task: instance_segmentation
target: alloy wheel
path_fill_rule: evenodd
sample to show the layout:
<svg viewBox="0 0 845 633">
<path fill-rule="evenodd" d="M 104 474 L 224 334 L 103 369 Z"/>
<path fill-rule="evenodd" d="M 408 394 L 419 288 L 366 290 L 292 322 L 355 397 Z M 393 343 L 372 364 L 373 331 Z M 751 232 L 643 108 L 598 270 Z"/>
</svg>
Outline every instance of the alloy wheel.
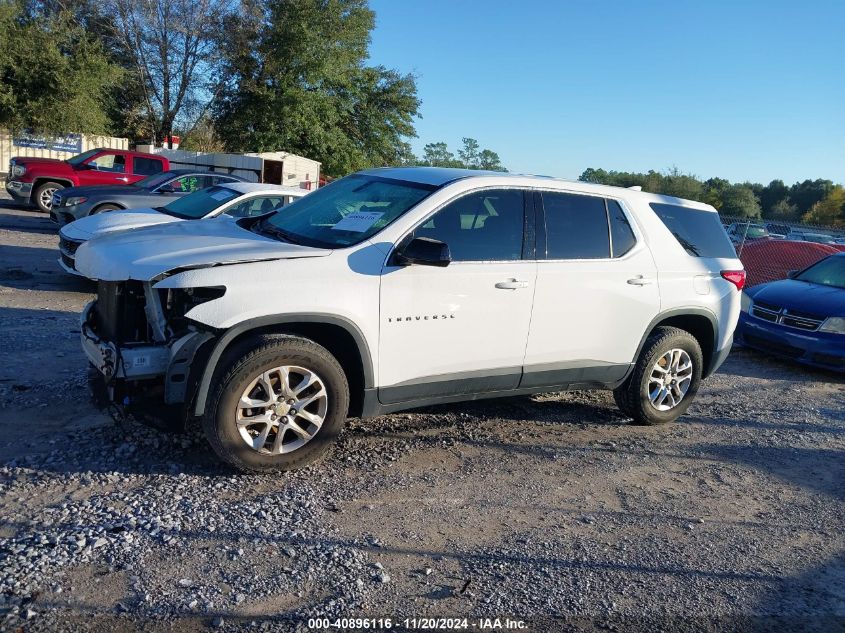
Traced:
<svg viewBox="0 0 845 633">
<path fill-rule="evenodd" d="M 669 411 L 681 402 L 689 389 L 693 375 L 693 363 L 688 353 L 682 349 L 676 348 L 666 352 L 658 358 L 650 373 L 648 384 L 648 393 L 651 404 L 659 411 Z"/>
<path fill-rule="evenodd" d="M 298 366 L 279 366 L 264 372 L 251 381 L 241 394 L 236 413 L 236 424 L 242 440 L 255 451 L 265 454 L 281 454 L 290 453 L 302 447 L 315 437 L 322 426 L 328 410 L 328 395 L 323 379 L 314 371 Z"/>
</svg>

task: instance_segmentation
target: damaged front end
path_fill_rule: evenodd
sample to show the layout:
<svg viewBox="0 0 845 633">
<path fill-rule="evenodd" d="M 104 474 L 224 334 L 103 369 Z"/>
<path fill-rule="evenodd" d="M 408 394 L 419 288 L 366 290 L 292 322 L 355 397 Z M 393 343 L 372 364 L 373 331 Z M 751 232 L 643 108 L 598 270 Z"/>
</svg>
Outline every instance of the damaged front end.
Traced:
<svg viewBox="0 0 845 633">
<path fill-rule="evenodd" d="M 220 297 L 225 293 L 225 288 L 155 288 L 155 282 L 127 281 L 98 281 L 97 299 L 87 305 L 82 314 L 80 334 L 83 350 L 96 371 L 92 376 L 92 389 L 101 396 L 119 416 L 132 415 L 160 426 L 163 421 L 168 428 L 183 429 L 187 420 L 187 411 L 200 376 L 190 370 L 202 367 L 201 357 L 208 352 L 217 334 L 184 316 L 196 306 Z"/>
</svg>

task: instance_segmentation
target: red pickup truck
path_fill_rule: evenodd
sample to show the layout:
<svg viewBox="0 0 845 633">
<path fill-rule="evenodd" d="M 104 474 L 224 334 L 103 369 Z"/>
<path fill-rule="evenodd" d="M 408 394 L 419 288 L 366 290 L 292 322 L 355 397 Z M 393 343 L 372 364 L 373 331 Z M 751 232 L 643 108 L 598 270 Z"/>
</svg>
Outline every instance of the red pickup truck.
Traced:
<svg viewBox="0 0 845 633">
<path fill-rule="evenodd" d="M 121 185 L 134 183 L 154 174 L 170 169 L 168 158 L 151 154 L 129 151 L 99 148 L 87 151 L 65 160 L 25 157 L 13 157 L 10 162 L 6 190 L 15 199 L 33 203 L 46 213 L 51 209 L 53 192 L 66 187 L 98 185 Z"/>
</svg>

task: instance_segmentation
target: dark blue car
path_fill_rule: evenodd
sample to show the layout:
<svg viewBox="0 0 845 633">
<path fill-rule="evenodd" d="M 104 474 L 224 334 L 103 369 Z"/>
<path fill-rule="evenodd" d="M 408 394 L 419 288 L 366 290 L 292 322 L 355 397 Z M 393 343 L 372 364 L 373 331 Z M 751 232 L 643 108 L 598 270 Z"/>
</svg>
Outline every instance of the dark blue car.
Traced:
<svg viewBox="0 0 845 633">
<path fill-rule="evenodd" d="M 838 371 L 845 371 L 845 252 L 824 259 L 785 280 L 762 284 L 745 290 L 742 299 L 742 308 L 735 340 L 746 346 L 803 363 Z"/>
</svg>

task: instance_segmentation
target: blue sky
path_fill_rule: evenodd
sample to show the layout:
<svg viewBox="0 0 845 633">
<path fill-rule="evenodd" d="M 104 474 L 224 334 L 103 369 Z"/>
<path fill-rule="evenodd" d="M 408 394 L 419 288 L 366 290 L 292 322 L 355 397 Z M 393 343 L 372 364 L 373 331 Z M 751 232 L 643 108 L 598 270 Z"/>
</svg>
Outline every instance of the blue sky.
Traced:
<svg viewBox="0 0 845 633">
<path fill-rule="evenodd" d="M 801 180 L 820 177 L 845 182 L 845 1 L 817 1 L 619 1 L 370 0 L 378 22 L 372 38 L 371 61 L 417 75 L 422 108 L 413 147 L 419 153 L 425 143 L 443 140 L 455 151 L 464 135 L 478 139 L 482 147 L 496 150 L 511 171 L 575 178 L 587 167 L 636 171 L 676 167 L 701 177 L 720 176 L 735 181 Z"/>
</svg>

